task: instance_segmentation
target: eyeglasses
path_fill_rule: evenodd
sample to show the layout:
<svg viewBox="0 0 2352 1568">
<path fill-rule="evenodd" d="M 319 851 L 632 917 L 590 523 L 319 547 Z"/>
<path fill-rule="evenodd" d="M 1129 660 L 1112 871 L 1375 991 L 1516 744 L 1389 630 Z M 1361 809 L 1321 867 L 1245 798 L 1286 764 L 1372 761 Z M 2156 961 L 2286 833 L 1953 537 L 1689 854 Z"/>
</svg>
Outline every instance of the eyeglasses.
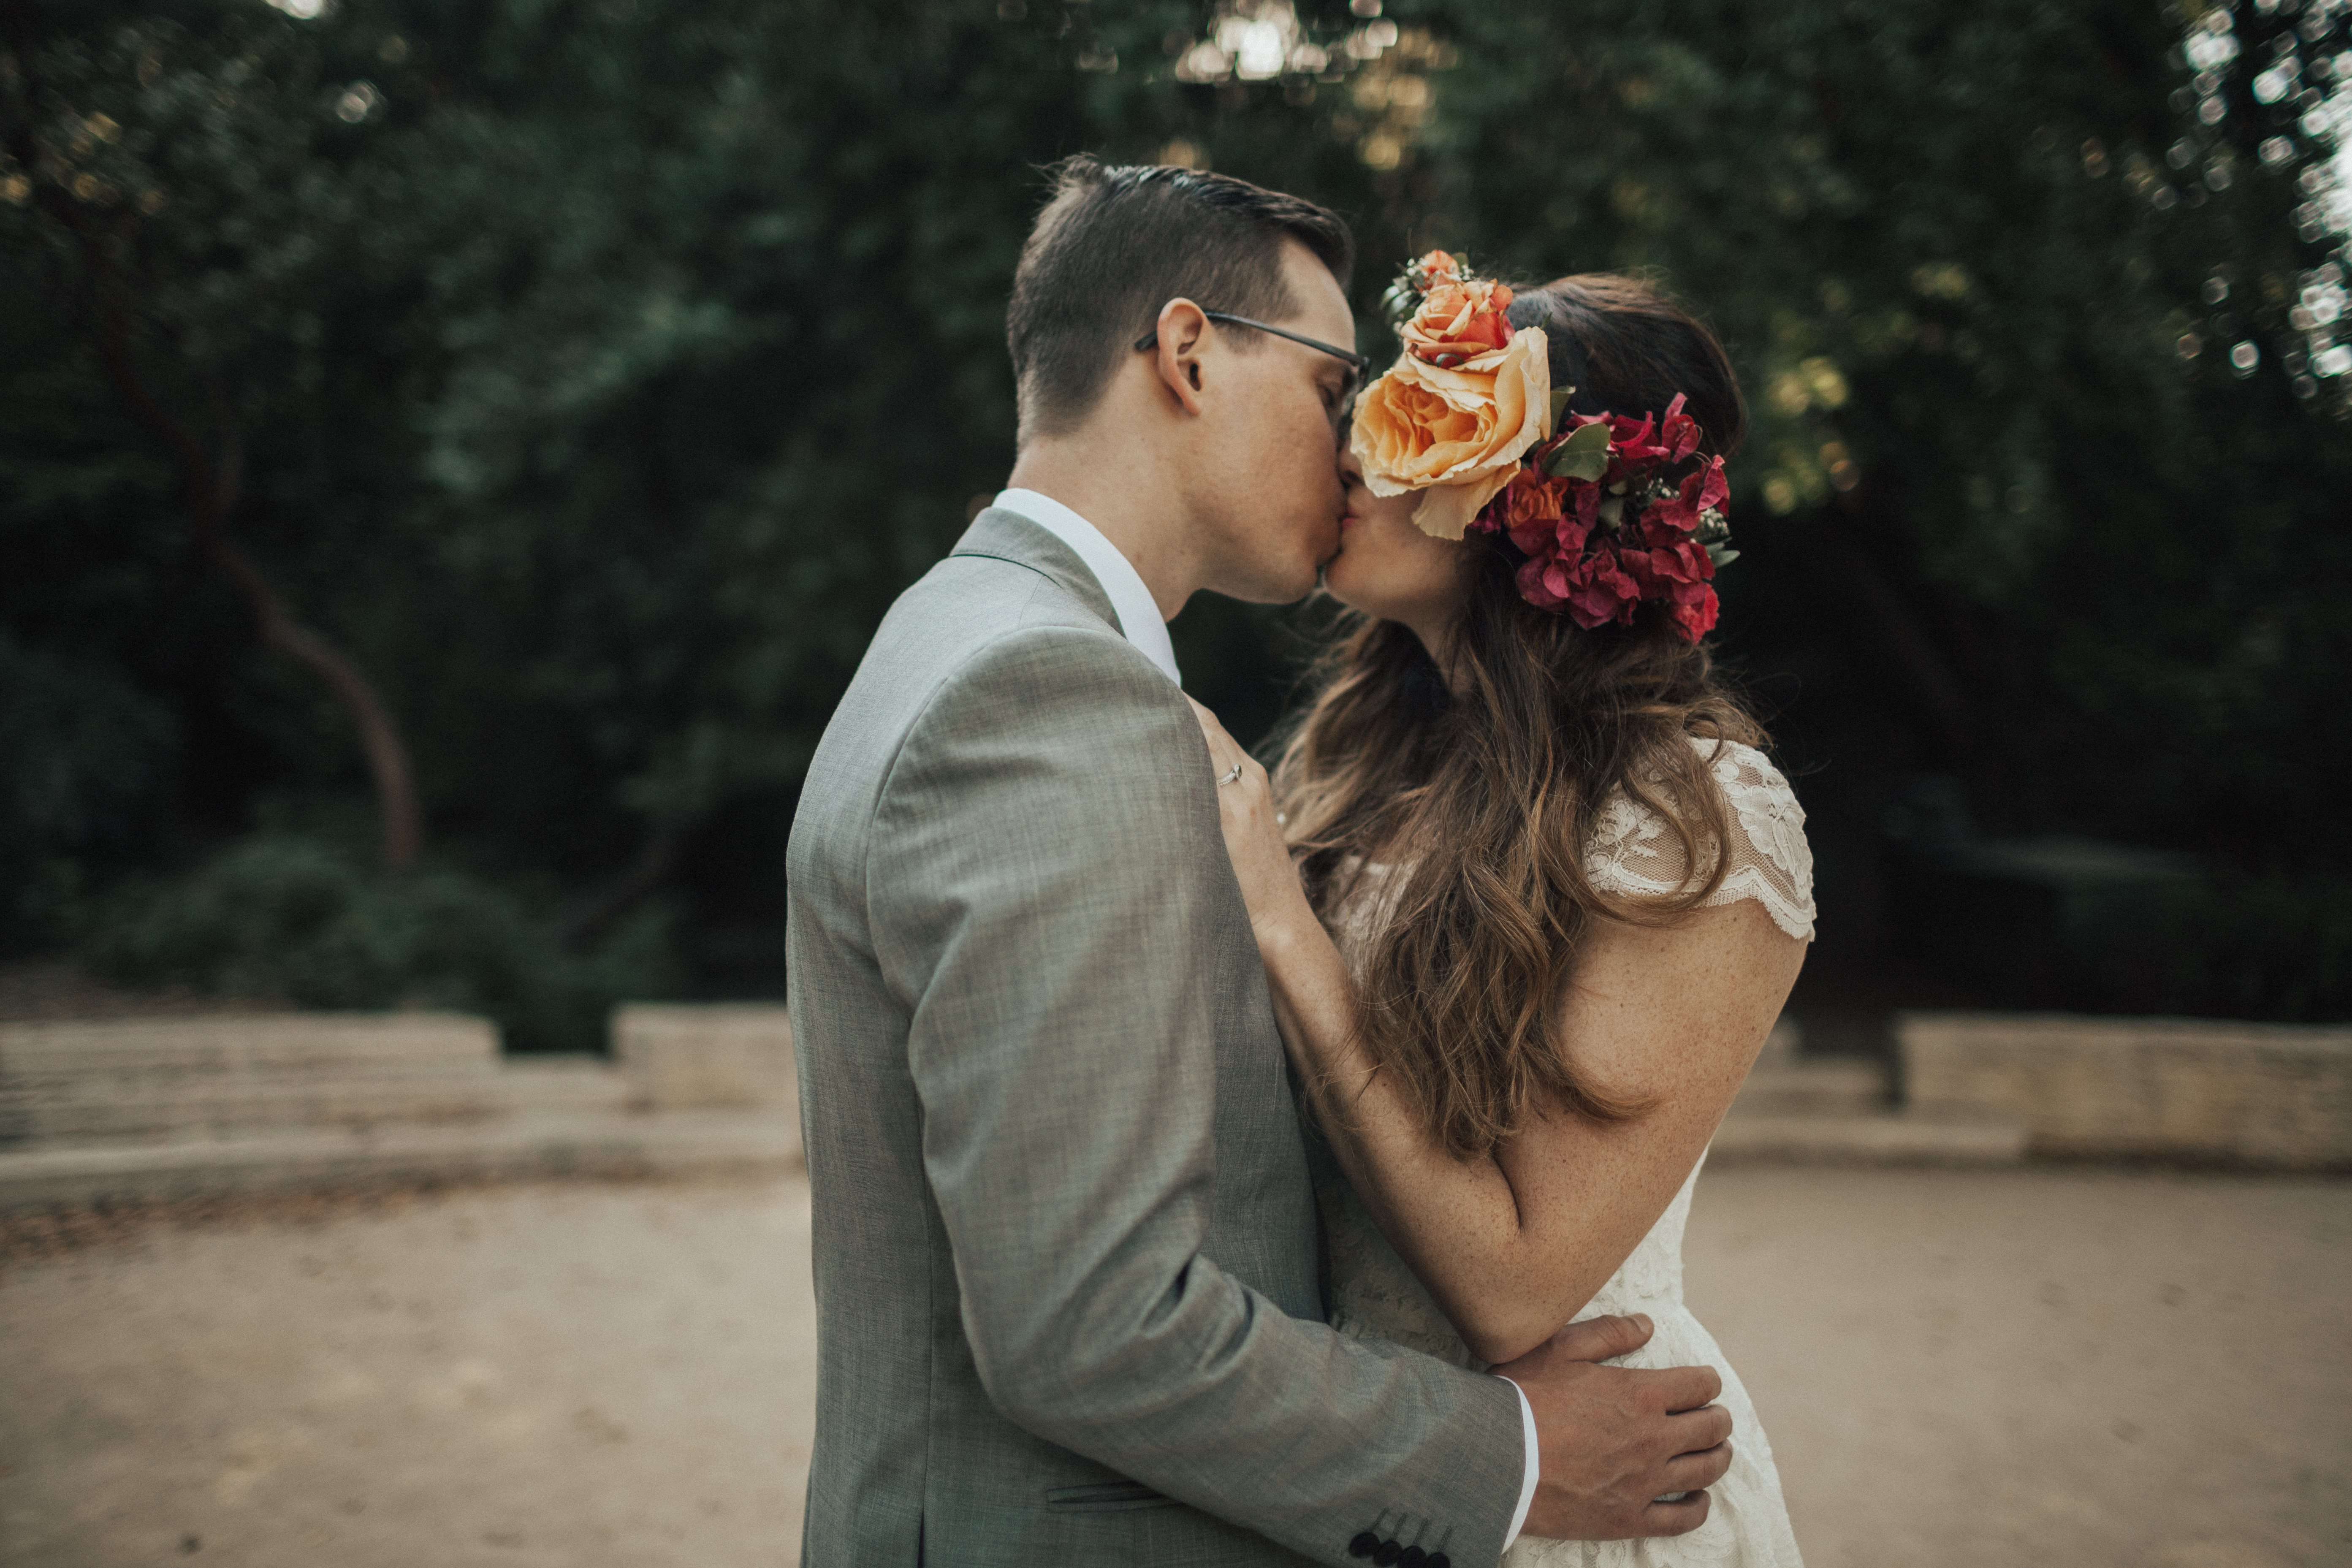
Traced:
<svg viewBox="0 0 2352 1568">
<path fill-rule="evenodd" d="M 1350 373 L 1332 413 L 1335 422 L 1343 420 L 1372 363 L 1364 356 L 1274 325 L 1221 311 L 1205 310 L 1202 314 L 1211 320 L 1260 331 L 1294 342 L 1340 360 L 1348 365 Z M 1156 347 L 1157 329 L 1136 341 L 1132 348 L 1139 353 Z"/>
</svg>

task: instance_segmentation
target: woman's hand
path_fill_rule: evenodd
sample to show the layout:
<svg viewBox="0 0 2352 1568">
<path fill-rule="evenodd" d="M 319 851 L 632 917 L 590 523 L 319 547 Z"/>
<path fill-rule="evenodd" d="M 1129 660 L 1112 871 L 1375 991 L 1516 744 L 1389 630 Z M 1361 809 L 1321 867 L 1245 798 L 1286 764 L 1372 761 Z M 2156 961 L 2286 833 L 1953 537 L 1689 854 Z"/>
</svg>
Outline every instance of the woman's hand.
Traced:
<svg viewBox="0 0 2352 1568">
<path fill-rule="evenodd" d="M 1245 902 L 1265 968 L 1277 1028 L 1301 1079 L 1311 1085 L 1319 1114 L 1340 1114 L 1323 1100 L 1326 1089 L 1341 1081 L 1362 1083 L 1371 1072 L 1354 1027 L 1355 1002 L 1352 985 L 1331 939 L 1316 918 L 1301 884 L 1275 807 L 1266 772 L 1236 743 L 1209 710 L 1193 701 L 1215 774 L 1223 838 Z"/>
<path fill-rule="evenodd" d="M 1217 791 L 1224 841 L 1261 947 L 1270 959 L 1281 938 L 1298 932 L 1300 921 L 1316 926 L 1276 813 L 1267 772 L 1229 735 L 1212 711 L 1192 700 L 1219 784 Z"/>
</svg>

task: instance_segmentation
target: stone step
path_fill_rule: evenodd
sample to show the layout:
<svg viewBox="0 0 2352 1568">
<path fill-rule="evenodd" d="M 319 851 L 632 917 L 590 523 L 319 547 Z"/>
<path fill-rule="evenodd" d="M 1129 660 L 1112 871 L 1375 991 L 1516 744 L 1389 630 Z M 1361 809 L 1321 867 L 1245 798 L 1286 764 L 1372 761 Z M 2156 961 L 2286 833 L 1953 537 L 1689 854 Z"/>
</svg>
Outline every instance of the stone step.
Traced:
<svg viewBox="0 0 2352 1568">
<path fill-rule="evenodd" d="M 1884 1112 L 1870 1116 L 1749 1114 L 1727 1117 L 1718 1128 L 1708 1155 L 1710 1166 L 1746 1163 L 1969 1167 L 2000 1166 L 2020 1163 L 2026 1155 L 2026 1131 L 2021 1125 L 2009 1122 L 1935 1121 Z"/>
<path fill-rule="evenodd" d="M 125 1093 L 145 1085 L 167 1090 L 194 1080 L 322 1076 L 334 1078 L 490 1075 L 498 1069 L 500 1047 L 496 1027 L 486 1020 L 454 1014 L 451 1013 L 235 1015 L 99 1021 L 45 1021 L 0 1024 L 0 1089 L 37 1095 L 83 1084 Z"/>
<path fill-rule="evenodd" d="M 2352 1171 L 2352 1028 L 2342 1025 L 2297 1026 L 2205 1019 L 2020 1014 L 1903 1014 L 1896 1024 L 1907 1096 L 1921 1114 L 2012 1119 L 2027 1125 L 2038 1153 L 2073 1158 L 2182 1160 L 2253 1169 Z"/>
<path fill-rule="evenodd" d="M 772 1109 L 627 1113 L 526 1113 L 492 1123 L 446 1127 L 398 1126 L 365 1131 L 317 1131 L 213 1142 L 0 1151 L 0 1208 L 72 1204 L 166 1201 L 182 1198 L 448 1181 L 583 1175 L 669 1175 L 723 1172 L 779 1173 L 799 1168 L 801 1150 L 797 1123 Z"/>
<path fill-rule="evenodd" d="M 1876 1115 L 1887 1110 L 1891 1098 L 1889 1075 L 1883 1063 L 1861 1058 L 1798 1058 L 1777 1063 L 1760 1063 L 1750 1075 L 1734 1104 L 1731 1115 Z"/>
<path fill-rule="evenodd" d="M 110 1079 L 68 1079 L 47 1092 L 0 1095 L 0 1143 L 122 1140 L 153 1142 L 236 1138 L 304 1128 L 362 1128 L 386 1122 L 449 1123 L 486 1121 L 524 1111 L 622 1110 L 636 1094 L 633 1085 L 604 1058 L 515 1058 L 494 1072 L 362 1077 L 225 1074 L 193 1078 L 168 1088 L 152 1079 L 135 1079 L 127 1089 Z"/>
</svg>

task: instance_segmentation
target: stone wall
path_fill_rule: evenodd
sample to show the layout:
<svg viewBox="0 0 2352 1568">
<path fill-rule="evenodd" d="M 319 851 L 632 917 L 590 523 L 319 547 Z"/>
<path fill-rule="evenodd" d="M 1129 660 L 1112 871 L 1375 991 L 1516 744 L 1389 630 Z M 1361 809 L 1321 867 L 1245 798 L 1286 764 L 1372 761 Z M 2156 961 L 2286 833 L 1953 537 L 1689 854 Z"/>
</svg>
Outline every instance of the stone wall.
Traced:
<svg viewBox="0 0 2352 1568">
<path fill-rule="evenodd" d="M 631 1004 L 615 1009 L 610 1029 L 614 1058 L 653 1110 L 775 1108 L 797 1125 L 797 1082 L 789 1016 L 782 1004 Z"/>
<path fill-rule="evenodd" d="M 483 1019 L 434 1013 L 229 1015 L 125 1020 L 0 1022 L 0 1208 L 410 1182 L 525 1176 L 783 1171 L 801 1161 L 790 1026 L 782 1006 L 622 1007 L 614 1018 L 614 1056 L 501 1055 L 496 1027 Z"/>
<path fill-rule="evenodd" d="M 2158 1157 L 2286 1169 L 2352 1169 L 2352 1028 L 2269 1026 L 2202 1020 L 1955 1013 L 1906 1015 L 1898 1021 L 1903 1102 L 1915 1116 L 1957 1120 L 2000 1118 L 2024 1123 L 2033 1152 L 2062 1157 Z"/>
</svg>

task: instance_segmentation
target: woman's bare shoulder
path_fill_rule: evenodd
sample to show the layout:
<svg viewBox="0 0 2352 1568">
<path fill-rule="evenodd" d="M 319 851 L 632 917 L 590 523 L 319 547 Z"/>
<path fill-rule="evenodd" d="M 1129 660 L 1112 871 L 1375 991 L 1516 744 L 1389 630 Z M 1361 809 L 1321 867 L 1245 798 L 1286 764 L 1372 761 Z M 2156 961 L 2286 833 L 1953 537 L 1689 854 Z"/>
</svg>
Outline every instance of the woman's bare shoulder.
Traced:
<svg viewBox="0 0 2352 1568">
<path fill-rule="evenodd" d="M 1666 926 L 1647 926 L 1604 921 L 1589 925 L 1557 1007 L 1557 1037 L 1578 1074 L 1615 1095 L 1648 1099 L 1731 1072 L 1736 1086 L 1777 1016 L 1804 958 L 1805 942 L 1787 933 L 1761 901 L 1743 899 L 1701 908 Z"/>
</svg>

